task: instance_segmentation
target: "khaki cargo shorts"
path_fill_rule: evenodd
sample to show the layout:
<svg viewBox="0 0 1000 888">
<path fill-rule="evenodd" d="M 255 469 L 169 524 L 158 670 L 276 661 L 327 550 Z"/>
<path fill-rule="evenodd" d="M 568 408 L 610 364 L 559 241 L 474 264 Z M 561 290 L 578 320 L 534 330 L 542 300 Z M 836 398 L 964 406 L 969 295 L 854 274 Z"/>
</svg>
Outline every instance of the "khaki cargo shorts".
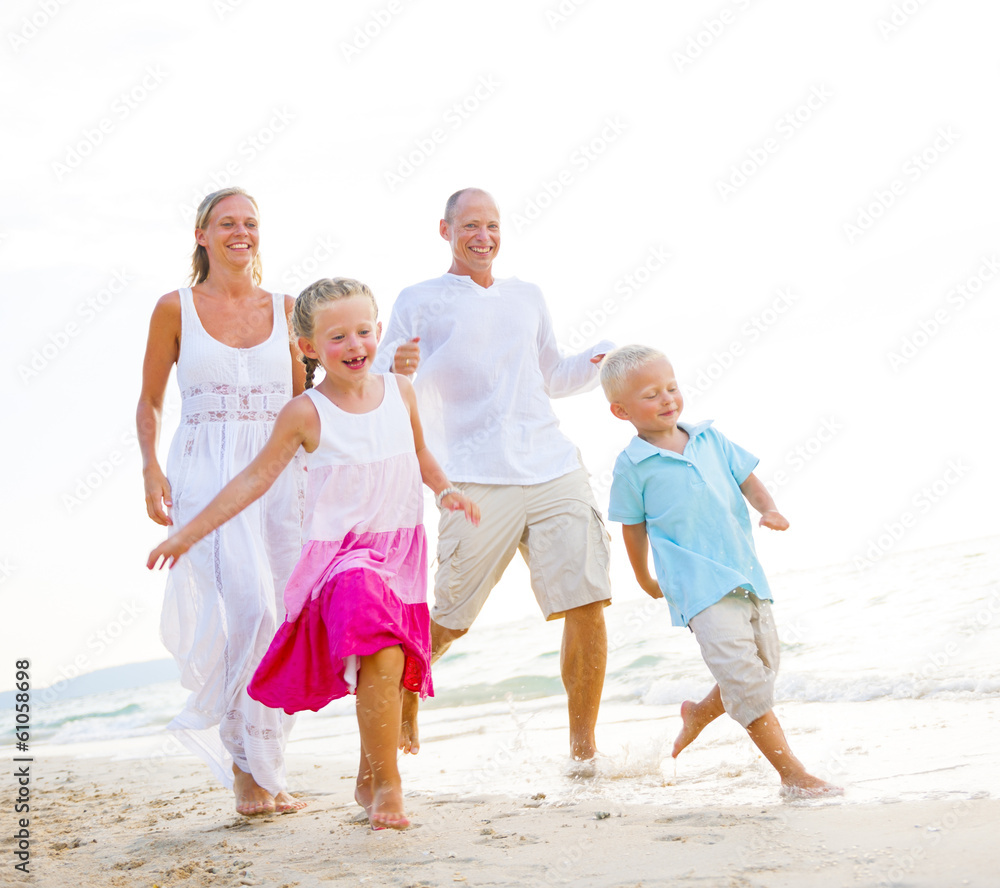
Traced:
<svg viewBox="0 0 1000 888">
<path fill-rule="evenodd" d="M 745 728 L 774 707 L 774 686 L 780 659 L 780 646 L 770 603 L 739 587 L 690 619 L 689 624 L 699 644 L 705 662 L 720 688 L 722 701 L 726 712 Z"/>
<path fill-rule="evenodd" d="M 602 600 L 610 605 L 609 536 L 597 507 L 586 471 L 581 468 L 551 481 L 533 485 L 492 485 L 458 481 L 455 486 L 480 505 L 482 517 L 479 527 L 472 526 L 461 512 L 442 512 L 439 530 L 434 606 L 430 615 L 435 622 L 449 629 L 462 630 L 470 627 L 518 549 L 529 568 L 532 590 L 547 621 L 562 617 L 567 610 Z"/>
</svg>

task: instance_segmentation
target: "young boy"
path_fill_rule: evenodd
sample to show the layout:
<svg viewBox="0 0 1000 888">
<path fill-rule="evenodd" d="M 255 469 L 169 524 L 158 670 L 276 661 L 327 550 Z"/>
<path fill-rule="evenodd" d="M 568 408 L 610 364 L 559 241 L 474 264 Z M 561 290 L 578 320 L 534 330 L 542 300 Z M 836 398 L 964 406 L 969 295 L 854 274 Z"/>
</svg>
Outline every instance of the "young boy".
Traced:
<svg viewBox="0 0 1000 888">
<path fill-rule="evenodd" d="M 674 758 L 713 720 L 726 712 L 748 730 L 751 739 L 780 775 L 783 796 L 810 797 L 844 791 L 809 774 L 791 751 L 773 710 L 774 684 L 779 658 L 779 645 L 770 606 L 772 595 L 755 551 L 745 497 L 761 515 L 760 525 L 783 531 L 789 526 L 763 484 L 751 473 L 758 460 L 704 422 L 692 425 L 678 422 L 684 404 L 671 365 L 661 351 L 633 344 L 610 352 L 602 365 L 601 382 L 615 416 L 633 423 L 637 434 L 615 463 L 609 518 L 623 523 L 624 543 L 638 583 L 652 598 L 666 598 L 674 625 L 690 626 L 717 684 L 702 702 L 685 701 L 681 706 L 682 728 L 673 747 Z M 650 575 L 647 554 L 651 538 L 656 579 Z"/>
</svg>

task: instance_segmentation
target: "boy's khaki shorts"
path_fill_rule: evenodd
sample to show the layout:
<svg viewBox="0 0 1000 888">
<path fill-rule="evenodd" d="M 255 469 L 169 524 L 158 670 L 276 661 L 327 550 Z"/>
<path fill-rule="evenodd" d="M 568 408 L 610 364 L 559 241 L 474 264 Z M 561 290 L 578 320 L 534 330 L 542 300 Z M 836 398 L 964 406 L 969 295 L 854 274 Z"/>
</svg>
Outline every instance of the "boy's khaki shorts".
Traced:
<svg viewBox="0 0 1000 888">
<path fill-rule="evenodd" d="M 689 624 L 700 646 L 704 660 L 720 688 L 723 705 L 727 713 L 745 728 L 774 707 L 774 685 L 780 658 L 779 641 L 770 603 L 739 587 L 692 618 Z"/>
<path fill-rule="evenodd" d="M 529 568 L 532 590 L 547 621 L 562 617 L 567 610 L 602 600 L 610 605 L 609 536 L 597 508 L 586 471 L 581 468 L 554 480 L 536 485 L 492 485 L 458 481 L 455 486 L 479 504 L 482 516 L 480 526 L 474 527 L 461 512 L 443 511 L 439 527 L 435 597 L 431 618 L 440 625 L 453 630 L 469 629 L 518 548 Z"/>
</svg>

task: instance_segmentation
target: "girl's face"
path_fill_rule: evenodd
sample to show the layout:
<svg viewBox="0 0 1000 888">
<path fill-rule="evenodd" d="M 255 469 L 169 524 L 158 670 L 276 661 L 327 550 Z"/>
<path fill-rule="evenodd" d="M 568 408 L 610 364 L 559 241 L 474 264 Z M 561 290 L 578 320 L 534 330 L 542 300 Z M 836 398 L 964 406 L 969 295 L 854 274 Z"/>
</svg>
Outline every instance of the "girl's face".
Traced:
<svg viewBox="0 0 1000 888">
<path fill-rule="evenodd" d="M 259 240 L 259 224 L 253 203 L 246 196 L 235 194 L 223 199 L 214 207 L 205 229 L 196 229 L 196 242 L 206 248 L 211 263 L 221 263 L 238 267 L 251 266 L 258 250 Z"/>
<path fill-rule="evenodd" d="M 369 372 L 381 333 L 381 325 L 375 321 L 372 301 L 366 296 L 360 294 L 324 303 L 315 313 L 313 339 L 299 339 L 300 350 L 308 357 L 317 359 L 329 377 L 334 380 L 348 381 L 361 378 Z"/>
</svg>

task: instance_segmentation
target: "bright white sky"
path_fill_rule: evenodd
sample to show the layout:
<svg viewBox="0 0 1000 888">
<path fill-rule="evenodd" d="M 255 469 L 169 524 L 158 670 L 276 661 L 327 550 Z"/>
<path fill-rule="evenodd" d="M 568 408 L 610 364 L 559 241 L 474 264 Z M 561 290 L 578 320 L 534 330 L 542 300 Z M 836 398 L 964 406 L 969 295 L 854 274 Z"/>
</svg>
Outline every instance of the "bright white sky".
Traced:
<svg viewBox="0 0 1000 888">
<path fill-rule="evenodd" d="M 494 270 L 541 284 L 563 343 L 576 346 L 603 338 L 646 342 L 666 349 L 688 390 L 687 419 L 714 418 L 721 430 L 756 454 L 793 529 L 758 538 L 770 574 L 998 533 L 1000 521 L 987 496 L 997 489 L 995 404 L 1000 180 L 996 40 L 1000 9 L 993 2 L 710 0 L 682 3 L 545 0 L 481 4 L 443 0 L 276 4 L 255 0 L 71 3 L 10 0 L 0 20 L 4 141 L 0 244 L 3 290 L 3 507 L 0 511 L 0 641 L 11 662 L 30 657 L 39 686 L 68 674 L 165 656 L 156 633 L 164 576 L 147 574 L 143 561 L 163 532 L 145 517 L 133 418 L 149 316 L 156 298 L 186 281 L 195 205 L 203 194 L 231 180 L 247 188 L 261 204 L 264 286 L 294 294 L 317 276 L 350 275 L 371 284 L 387 319 L 400 288 L 446 271 L 450 257 L 436 227 L 447 194 L 469 184 L 492 190 L 504 215 L 503 248 Z M 603 508 L 611 464 L 630 436 L 597 391 L 557 404 L 565 431 L 580 444 Z M 533 605 L 516 571 L 483 616 L 496 621 L 531 612 Z M 639 598 L 614 527 L 618 599 Z M 172 414 L 160 445 L 164 454 L 177 417 Z"/>
</svg>

